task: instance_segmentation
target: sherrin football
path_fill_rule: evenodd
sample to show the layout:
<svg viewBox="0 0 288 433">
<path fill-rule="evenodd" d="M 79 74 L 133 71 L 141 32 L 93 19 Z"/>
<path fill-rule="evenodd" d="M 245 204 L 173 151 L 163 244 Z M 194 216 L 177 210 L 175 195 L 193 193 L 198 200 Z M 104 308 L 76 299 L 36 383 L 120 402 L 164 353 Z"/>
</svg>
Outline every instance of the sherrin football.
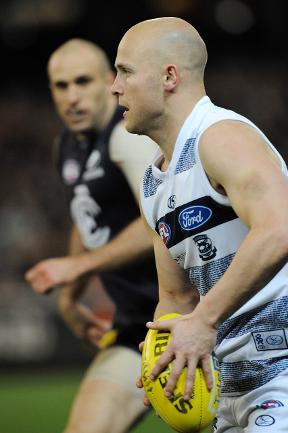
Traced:
<svg viewBox="0 0 288 433">
<path fill-rule="evenodd" d="M 202 370 L 199 366 L 196 370 L 193 392 L 190 400 L 184 400 L 183 396 L 184 392 L 187 372 L 187 367 L 183 369 L 172 395 L 169 397 L 164 396 L 164 389 L 167 383 L 172 367 L 171 363 L 168 364 L 165 370 L 160 373 L 156 380 L 152 381 L 149 376 L 152 369 L 160 356 L 165 350 L 170 339 L 171 335 L 169 331 L 161 331 L 149 329 L 146 336 L 142 353 L 142 379 L 144 390 L 152 405 L 157 414 L 171 427 L 175 430 L 181 433 L 197 433 L 210 425 L 215 417 L 218 408 L 220 395 L 220 375 L 217 360 L 213 354 L 211 357 L 211 367 L 213 372 L 214 382 L 211 392 L 207 388 L 204 375 Z M 161 317 L 159 320 L 165 320 L 181 316 L 175 312 Z"/>
</svg>

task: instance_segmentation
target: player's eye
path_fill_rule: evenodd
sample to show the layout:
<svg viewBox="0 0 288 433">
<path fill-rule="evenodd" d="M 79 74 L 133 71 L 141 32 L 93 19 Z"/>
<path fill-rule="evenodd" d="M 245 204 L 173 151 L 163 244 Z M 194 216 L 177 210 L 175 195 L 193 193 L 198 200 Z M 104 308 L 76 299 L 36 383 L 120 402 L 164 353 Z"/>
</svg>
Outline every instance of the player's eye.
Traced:
<svg viewBox="0 0 288 433">
<path fill-rule="evenodd" d="M 62 81 L 57 81 L 59 82 L 54 83 L 54 86 L 55 88 L 63 90 L 67 88 L 67 86 L 68 86 L 66 82 Z"/>
<path fill-rule="evenodd" d="M 88 84 L 92 81 L 92 78 L 88 76 L 82 76 L 78 77 L 75 81 L 75 82 L 77 85 L 84 86 Z"/>
</svg>

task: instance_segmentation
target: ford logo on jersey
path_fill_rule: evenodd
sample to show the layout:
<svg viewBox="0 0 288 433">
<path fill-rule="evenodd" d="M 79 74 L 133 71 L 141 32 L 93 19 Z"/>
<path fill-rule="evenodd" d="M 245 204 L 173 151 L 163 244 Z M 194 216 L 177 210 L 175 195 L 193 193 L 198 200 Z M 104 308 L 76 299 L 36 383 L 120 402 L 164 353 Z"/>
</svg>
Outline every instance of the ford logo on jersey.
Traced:
<svg viewBox="0 0 288 433">
<path fill-rule="evenodd" d="M 178 219 L 180 225 L 183 230 L 189 231 L 197 228 L 201 226 L 207 222 L 211 217 L 212 216 L 212 212 L 210 208 L 203 206 L 190 206 L 192 207 L 188 207 L 180 212 Z"/>
</svg>

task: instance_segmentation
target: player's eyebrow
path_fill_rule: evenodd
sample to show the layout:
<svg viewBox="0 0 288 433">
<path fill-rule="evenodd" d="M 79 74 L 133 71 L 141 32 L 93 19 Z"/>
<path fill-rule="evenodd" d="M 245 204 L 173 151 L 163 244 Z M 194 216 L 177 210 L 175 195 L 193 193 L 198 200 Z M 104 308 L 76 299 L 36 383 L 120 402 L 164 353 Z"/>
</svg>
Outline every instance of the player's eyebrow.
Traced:
<svg viewBox="0 0 288 433">
<path fill-rule="evenodd" d="M 63 89 L 67 87 L 68 84 L 67 81 L 63 80 L 57 80 L 53 82 L 52 81 L 52 85 L 58 88 L 63 88 Z"/>
<path fill-rule="evenodd" d="M 92 82 L 92 77 L 87 74 L 82 74 L 84 75 L 81 75 L 76 78 L 75 78 L 74 82 L 78 84 L 85 84 L 90 82 L 91 80 Z"/>
<path fill-rule="evenodd" d="M 116 70 L 131 70 L 131 66 L 127 65 L 129 64 L 119 63 L 115 63 L 115 65 L 114 65 Z"/>
</svg>

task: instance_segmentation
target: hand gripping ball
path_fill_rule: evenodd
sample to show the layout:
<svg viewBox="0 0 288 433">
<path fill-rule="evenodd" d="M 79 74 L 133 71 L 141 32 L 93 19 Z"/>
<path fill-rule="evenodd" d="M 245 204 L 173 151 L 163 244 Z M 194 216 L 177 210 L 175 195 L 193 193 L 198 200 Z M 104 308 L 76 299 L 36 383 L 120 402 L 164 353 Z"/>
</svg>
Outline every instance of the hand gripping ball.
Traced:
<svg viewBox="0 0 288 433">
<path fill-rule="evenodd" d="M 164 396 L 164 389 L 167 383 L 172 367 L 170 362 L 165 370 L 160 373 L 156 380 L 152 381 L 149 377 L 151 371 L 160 356 L 165 350 L 170 340 L 171 336 L 169 331 L 161 331 L 149 329 L 146 336 L 142 353 L 142 379 L 144 390 L 152 405 L 157 414 L 171 427 L 175 430 L 181 433 L 197 433 L 210 425 L 215 417 L 219 405 L 220 389 L 220 374 L 217 360 L 215 355 L 211 355 L 211 366 L 214 378 L 214 383 L 211 392 L 207 388 L 204 375 L 200 367 L 196 368 L 194 386 L 191 398 L 188 400 L 184 400 L 183 395 L 184 394 L 187 371 L 186 366 L 183 370 L 171 397 Z M 175 312 L 161 317 L 159 320 L 165 320 L 181 316 Z"/>
</svg>

